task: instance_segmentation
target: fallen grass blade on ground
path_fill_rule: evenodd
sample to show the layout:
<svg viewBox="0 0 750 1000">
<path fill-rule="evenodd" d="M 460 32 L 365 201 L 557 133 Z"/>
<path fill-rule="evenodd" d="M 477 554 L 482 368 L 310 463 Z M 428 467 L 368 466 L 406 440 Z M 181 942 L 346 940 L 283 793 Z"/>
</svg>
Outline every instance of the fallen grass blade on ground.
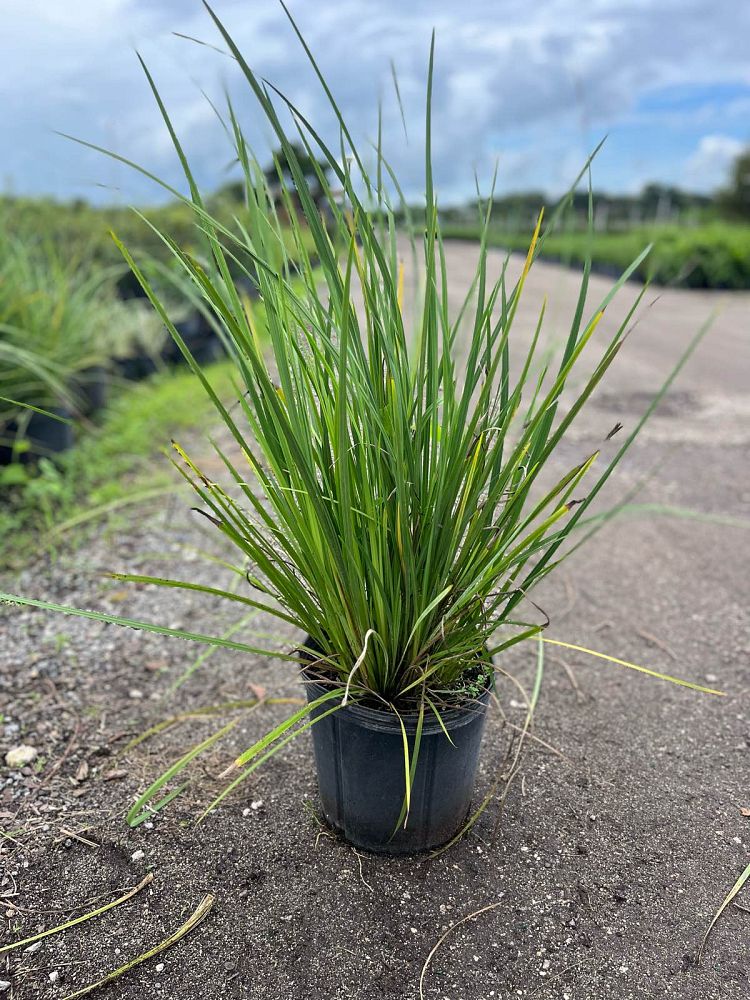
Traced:
<svg viewBox="0 0 750 1000">
<path fill-rule="evenodd" d="M 212 894 L 207 894 L 189 918 L 178 930 L 155 946 L 93 983 L 66 996 L 63 1000 L 75 1000 L 111 983 L 133 969 L 170 948 L 192 931 L 208 916 L 213 906 L 215 898 Z"/>
<path fill-rule="evenodd" d="M 435 955 L 448 936 L 461 926 L 469 921 L 474 919 L 484 913 L 497 908 L 503 904 L 500 902 L 494 902 L 468 914 L 449 927 L 438 940 L 429 953 L 421 971 L 419 982 L 419 990 L 420 1000 L 424 1000 L 425 996 L 424 989 L 424 981 L 430 964 Z"/>
<path fill-rule="evenodd" d="M 750 881 L 750 865 L 748 865 L 736 881 L 732 888 L 723 901 L 710 922 L 700 946 L 697 957 L 697 962 L 701 961 L 705 947 L 711 934 L 717 923 L 726 909 L 733 901 L 748 881 Z"/>
<path fill-rule="evenodd" d="M 45 938 L 61 932 L 88 920 L 101 915 L 129 900 L 153 881 L 153 874 L 149 872 L 139 884 L 118 898 L 85 914 L 52 928 L 16 942 L 0 947 L 0 956 L 18 948 L 25 947 Z"/>
</svg>

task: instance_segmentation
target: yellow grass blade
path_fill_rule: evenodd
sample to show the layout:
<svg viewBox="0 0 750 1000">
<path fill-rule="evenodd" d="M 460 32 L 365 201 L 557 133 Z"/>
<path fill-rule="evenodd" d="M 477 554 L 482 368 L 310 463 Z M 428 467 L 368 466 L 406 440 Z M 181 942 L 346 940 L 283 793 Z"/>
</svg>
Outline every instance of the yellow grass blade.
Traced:
<svg viewBox="0 0 750 1000">
<path fill-rule="evenodd" d="M 697 691 L 718 696 L 726 696 L 725 692 L 710 688 L 679 678 L 666 674 L 593 650 L 577 645 L 558 640 L 542 637 L 543 642 L 590 655 L 634 670 L 659 679 L 664 680 Z"/>
<path fill-rule="evenodd" d="M 74 1000 L 88 994 L 101 987 L 106 985 L 137 966 L 168 949 L 196 927 L 207 917 L 213 905 L 214 895 L 207 894 L 185 923 L 174 933 L 154 947 L 95 982 L 66 996 L 63 1000 Z"/>
<path fill-rule="evenodd" d="M 0 955 L 20 947 L 24 947 L 42 939 L 77 925 L 94 917 L 98 916 L 123 903 L 130 899 L 153 881 L 153 874 L 149 872 L 138 885 L 116 899 L 105 905 L 57 926 L 16 942 L 0 948 Z"/>
<path fill-rule="evenodd" d="M 737 880 L 732 888 L 713 917 L 705 934 L 698 953 L 697 961 L 700 962 L 706 944 L 713 929 L 724 911 L 741 890 L 745 884 L 750 878 L 750 865 L 748 865 Z"/>
</svg>

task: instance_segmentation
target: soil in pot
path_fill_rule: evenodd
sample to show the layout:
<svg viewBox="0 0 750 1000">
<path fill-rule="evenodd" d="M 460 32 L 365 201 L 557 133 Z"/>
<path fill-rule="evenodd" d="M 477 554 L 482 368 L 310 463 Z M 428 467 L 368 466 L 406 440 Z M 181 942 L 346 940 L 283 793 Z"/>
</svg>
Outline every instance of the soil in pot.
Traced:
<svg viewBox="0 0 750 1000">
<path fill-rule="evenodd" d="M 322 807 L 326 821 L 355 846 L 378 854 L 410 854 L 437 848 L 451 839 L 461 828 L 469 814 L 489 694 L 487 686 L 478 698 L 440 713 L 450 741 L 432 712 L 425 713 L 407 823 L 397 827 L 405 796 L 405 774 L 403 736 L 398 717 L 392 712 L 352 703 L 321 719 L 331 703 L 313 711 L 312 717 L 320 720 L 311 727 Z M 302 673 L 309 702 L 330 691 L 330 682 L 316 675 L 311 665 Z M 402 713 L 411 755 L 417 726 L 417 713 Z"/>
</svg>

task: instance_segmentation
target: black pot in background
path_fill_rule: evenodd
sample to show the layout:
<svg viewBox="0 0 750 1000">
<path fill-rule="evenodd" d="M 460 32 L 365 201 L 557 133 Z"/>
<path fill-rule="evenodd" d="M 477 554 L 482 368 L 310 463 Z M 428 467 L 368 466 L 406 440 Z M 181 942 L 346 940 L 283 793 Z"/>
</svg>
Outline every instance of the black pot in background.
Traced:
<svg viewBox="0 0 750 1000">
<path fill-rule="evenodd" d="M 130 381 L 138 381 L 148 377 L 157 371 L 157 363 L 151 355 L 143 351 L 138 351 L 126 357 L 113 358 L 115 370 L 120 377 Z"/>
<path fill-rule="evenodd" d="M 116 291 L 119 298 L 126 301 L 132 299 L 147 299 L 146 293 L 133 272 L 129 270 L 120 276 L 116 284 Z"/>
<path fill-rule="evenodd" d="M 75 439 L 74 425 L 39 413 L 33 412 L 26 427 L 25 436 L 31 448 L 23 453 L 23 460 L 27 461 L 40 457 L 46 457 L 58 454 L 65 451 L 73 446 Z M 51 407 L 49 412 L 72 420 L 71 412 L 61 407 Z"/>
<path fill-rule="evenodd" d="M 200 364 L 205 364 L 218 359 L 221 354 L 222 348 L 221 342 L 213 327 L 199 310 L 195 310 L 186 320 L 176 323 L 175 328 L 182 338 L 195 360 Z M 175 342 L 170 339 L 161 351 L 161 357 L 164 362 L 171 365 L 186 363 L 181 351 Z"/>
<path fill-rule="evenodd" d="M 439 847 L 458 833 L 469 813 L 490 690 L 467 707 L 443 712 L 442 720 L 455 746 L 450 743 L 433 713 L 425 714 L 418 758 L 411 793 L 411 806 L 406 828 L 395 829 L 405 799 L 403 736 L 398 718 L 392 713 L 352 704 L 325 717 L 311 727 L 323 811 L 327 821 L 353 845 L 372 852 L 392 855 L 416 853 Z M 304 675 L 308 701 L 313 701 L 331 688 L 312 679 L 309 667 Z M 416 714 L 402 715 L 412 753 L 416 722 Z M 331 701 L 311 712 L 314 719 L 332 707 Z"/>
<path fill-rule="evenodd" d="M 8 465 L 13 461 L 13 454 L 12 439 L 14 436 L 12 426 L 8 424 L 0 425 L 0 467 Z"/>
<path fill-rule="evenodd" d="M 53 457 L 71 448 L 75 442 L 75 429 L 74 424 L 61 421 L 40 413 L 31 412 L 30 416 L 8 422 L 0 427 L 0 466 L 11 464 L 16 461 L 27 465 L 41 457 Z M 74 415 L 65 407 L 50 407 L 49 412 L 73 421 Z"/>
<path fill-rule="evenodd" d="M 83 370 L 76 375 L 73 387 L 76 397 L 80 402 L 84 415 L 90 415 L 96 413 L 104 409 L 107 403 L 110 378 L 108 368 L 103 365 L 96 365 Z"/>
</svg>

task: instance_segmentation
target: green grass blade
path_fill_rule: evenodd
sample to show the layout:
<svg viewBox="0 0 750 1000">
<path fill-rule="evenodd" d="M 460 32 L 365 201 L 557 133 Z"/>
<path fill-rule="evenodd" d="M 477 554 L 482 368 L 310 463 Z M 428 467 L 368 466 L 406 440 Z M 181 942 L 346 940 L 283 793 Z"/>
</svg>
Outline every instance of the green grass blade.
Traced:
<svg viewBox="0 0 750 1000">
<path fill-rule="evenodd" d="M 149 815 L 147 807 L 151 800 L 168 782 L 185 768 L 189 763 L 206 750 L 210 748 L 237 725 L 239 719 L 234 719 L 204 740 L 194 746 L 154 781 L 138 799 L 127 813 L 127 823 L 132 826 L 138 825 Z M 188 784 L 184 784 L 159 804 L 159 808 L 177 795 Z"/>
<path fill-rule="evenodd" d="M 750 879 L 750 863 L 736 881 L 714 915 L 707 929 L 699 949 L 697 962 L 701 961 L 706 944 L 712 931 L 725 910 L 736 897 Z"/>
<path fill-rule="evenodd" d="M 0 604 L 27 606 L 97 621 L 107 624 L 114 624 L 127 628 L 144 631 L 236 650 L 247 653 L 263 655 L 293 661 L 297 660 L 294 656 L 277 651 L 258 648 L 229 639 L 196 633 L 94 611 L 90 611 L 0 592 Z"/>
</svg>

